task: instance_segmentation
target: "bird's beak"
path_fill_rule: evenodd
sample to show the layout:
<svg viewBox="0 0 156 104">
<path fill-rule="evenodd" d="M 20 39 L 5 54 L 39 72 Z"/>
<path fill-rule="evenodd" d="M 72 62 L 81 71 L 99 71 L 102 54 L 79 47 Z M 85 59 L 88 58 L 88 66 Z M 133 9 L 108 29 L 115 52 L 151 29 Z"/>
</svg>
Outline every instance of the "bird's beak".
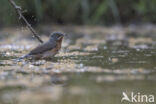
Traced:
<svg viewBox="0 0 156 104">
<path fill-rule="evenodd" d="M 65 35 L 64 34 L 57 39 L 57 40 L 61 40 Z"/>
</svg>

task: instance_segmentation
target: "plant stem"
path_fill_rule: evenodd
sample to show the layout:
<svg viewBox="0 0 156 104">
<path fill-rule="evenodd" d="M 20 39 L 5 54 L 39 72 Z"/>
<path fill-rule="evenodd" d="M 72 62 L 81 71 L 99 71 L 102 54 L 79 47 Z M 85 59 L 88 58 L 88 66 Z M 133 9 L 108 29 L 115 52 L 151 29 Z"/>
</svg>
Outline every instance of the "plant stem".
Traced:
<svg viewBox="0 0 156 104">
<path fill-rule="evenodd" d="M 15 9 L 17 14 L 19 15 L 19 19 L 23 19 L 23 20 L 26 24 L 27 26 L 33 34 L 33 35 L 40 43 L 44 43 L 43 42 L 40 38 L 37 32 L 32 28 L 31 24 L 27 21 L 25 17 L 23 16 L 21 7 L 17 5 L 16 4 L 13 0 L 8 0 Z"/>
</svg>

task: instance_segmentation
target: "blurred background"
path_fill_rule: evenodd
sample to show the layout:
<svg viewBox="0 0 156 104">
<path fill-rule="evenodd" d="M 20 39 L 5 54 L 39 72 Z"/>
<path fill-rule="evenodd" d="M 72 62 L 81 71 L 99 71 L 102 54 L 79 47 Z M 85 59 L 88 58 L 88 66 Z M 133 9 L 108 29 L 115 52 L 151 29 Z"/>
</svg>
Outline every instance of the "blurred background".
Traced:
<svg viewBox="0 0 156 104">
<path fill-rule="evenodd" d="M 102 25 L 123 24 L 130 24 L 151 23 L 156 23 L 156 0 L 15 0 L 16 3 L 22 7 L 25 12 L 24 15 L 27 19 L 32 25 L 51 23 L 52 24 L 59 24 L 63 25 L 67 24 L 86 25 Z M 1 14 L 0 21 L 0 26 L 4 26 L 17 25 L 17 16 L 14 9 L 8 2 L 7 0 L 0 0 L 0 16 Z"/>
</svg>

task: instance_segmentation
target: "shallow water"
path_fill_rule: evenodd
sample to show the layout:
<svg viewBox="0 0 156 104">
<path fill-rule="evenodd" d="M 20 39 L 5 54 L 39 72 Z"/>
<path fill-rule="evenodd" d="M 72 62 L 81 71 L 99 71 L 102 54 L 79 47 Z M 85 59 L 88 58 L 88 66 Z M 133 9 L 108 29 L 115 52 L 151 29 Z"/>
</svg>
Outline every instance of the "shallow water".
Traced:
<svg viewBox="0 0 156 104">
<path fill-rule="evenodd" d="M 0 47 L 0 103 L 5 104 L 44 104 L 42 103 L 51 104 L 51 103 L 58 104 L 101 104 L 121 104 L 122 92 L 126 92 L 129 96 L 131 92 L 150 95 L 151 94 L 156 96 L 156 45 L 155 41 L 156 37 L 156 33 L 155 29 L 147 27 L 140 27 L 134 28 L 130 26 L 122 28 L 123 27 L 113 27 L 109 28 L 103 27 L 74 27 L 69 29 L 68 27 L 58 27 L 56 26 L 53 30 L 61 29 L 68 34 L 64 39 L 62 49 L 58 55 L 51 59 L 45 60 L 26 60 L 26 59 L 18 61 L 15 59 L 27 53 L 39 43 L 31 38 L 31 34 L 26 30 L 21 31 L 14 29 L 9 29 L 11 30 L 5 29 L 0 33 L 0 37 L 7 33 L 7 38 L 1 38 Z M 42 35 L 42 39 L 47 40 L 48 36 Z M 44 28 L 40 29 L 42 34 L 44 34 Z M 130 102 L 124 101 L 124 104 L 128 104 Z M 46 27 L 46 32 L 48 29 Z"/>
</svg>

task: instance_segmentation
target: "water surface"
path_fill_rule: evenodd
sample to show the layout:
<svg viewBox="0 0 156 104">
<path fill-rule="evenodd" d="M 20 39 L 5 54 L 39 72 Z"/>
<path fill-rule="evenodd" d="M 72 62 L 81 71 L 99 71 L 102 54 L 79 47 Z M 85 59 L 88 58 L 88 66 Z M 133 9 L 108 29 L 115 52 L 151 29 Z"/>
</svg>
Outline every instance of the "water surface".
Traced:
<svg viewBox="0 0 156 104">
<path fill-rule="evenodd" d="M 3 30 L 0 35 L 7 34 L 7 37 L 2 37 L 0 44 L 0 103 L 5 104 L 52 104 L 50 103 L 59 104 L 121 104 L 122 92 L 126 92 L 129 96 L 131 92 L 145 94 L 152 94 L 156 96 L 156 48 L 155 37 L 156 33 L 153 29 L 149 29 L 145 27 L 140 29 L 139 27 L 135 30 L 130 27 L 121 28 L 115 27 L 108 28 L 102 27 L 75 27 L 70 30 L 63 27 L 57 27 L 54 29 L 60 28 L 68 34 L 64 39 L 62 49 L 58 55 L 54 58 L 46 60 L 28 60 L 26 59 L 18 61 L 15 59 L 29 52 L 33 48 L 39 44 L 39 43 L 31 38 L 31 34 L 26 30 L 18 31 L 20 30 L 13 29 L 9 31 Z M 47 40 L 48 36 L 42 35 L 42 39 Z M 124 104 L 128 104 L 129 102 L 124 101 Z M 40 30 L 44 35 L 44 30 Z"/>
</svg>

